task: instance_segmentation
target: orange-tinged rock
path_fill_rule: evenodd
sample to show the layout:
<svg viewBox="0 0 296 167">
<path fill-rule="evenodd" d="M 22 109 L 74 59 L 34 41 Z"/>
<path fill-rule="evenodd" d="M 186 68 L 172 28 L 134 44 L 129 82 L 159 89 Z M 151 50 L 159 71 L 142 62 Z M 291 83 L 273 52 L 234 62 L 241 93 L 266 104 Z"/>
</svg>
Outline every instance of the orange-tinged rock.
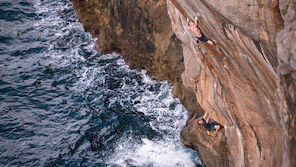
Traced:
<svg viewBox="0 0 296 167">
<path fill-rule="evenodd" d="M 278 5 L 278 1 L 261 1 L 260 5 L 257 1 L 211 1 L 195 1 L 167 0 L 169 14 L 172 21 L 172 27 L 178 38 L 182 41 L 184 50 L 183 51 L 184 60 L 194 60 L 196 65 L 191 65 L 192 62 L 185 64 L 185 70 L 182 78 L 184 83 L 188 83 L 186 86 L 194 90 L 198 101 L 201 106 L 205 111 L 209 112 L 213 119 L 222 124 L 225 128 L 225 134 L 229 156 L 225 159 L 222 158 L 215 166 L 224 166 L 225 161 L 230 166 L 285 166 L 287 161 L 290 157 L 287 154 L 287 137 L 286 128 L 284 124 L 283 110 L 279 108 L 279 104 L 286 100 L 279 99 L 278 86 L 277 59 L 276 46 L 272 45 L 283 21 L 280 16 Z M 222 48 L 221 52 L 212 46 L 203 43 L 196 45 L 193 34 L 185 29 L 186 17 L 192 19 L 199 14 L 198 24 L 202 31 L 206 34 L 208 38 L 215 40 Z M 206 147 L 210 150 L 214 148 L 203 143 L 204 138 L 197 138 L 197 149 L 202 149 Z M 196 128 L 189 124 L 183 129 L 182 136 L 190 136 L 188 128 Z M 183 137 L 184 143 L 192 143 L 191 138 Z M 205 165 L 210 166 L 214 165 L 204 158 L 203 161 Z M 197 68 L 198 74 L 190 72 L 195 68 Z M 204 152 L 200 152 L 200 156 L 203 157 Z"/>
<path fill-rule="evenodd" d="M 174 86 L 173 92 L 188 109 L 190 119 L 195 115 L 200 115 L 202 110 L 208 111 L 213 119 L 224 126 L 216 137 L 208 136 L 203 128 L 197 125 L 197 120 L 189 121 L 181 133 L 181 140 L 187 146 L 200 151 L 199 155 L 205 166 L 296 166 L 296 132 L 295 128 L 296 113 L 296 21 L 296 11 L 295 0 L 172 0 L 127 0 L 123 1 L 111 0 L 90 0 L 86 1 L 72 0 L 77 13 L 86 30 L 98 38 L 96 48 L 102 52 L 109 52 L 116 51 L 121 53 L 132 68 L 145 68 L 154 78 L 169 80 Z M 202 42 L 196 44 L 194 35 L 185 28 L 187 16 L 191 20 L 198 15 L 198 26 L 208 38 L 214 40 L 220 45 L 221 49 Z"/>
</svg>

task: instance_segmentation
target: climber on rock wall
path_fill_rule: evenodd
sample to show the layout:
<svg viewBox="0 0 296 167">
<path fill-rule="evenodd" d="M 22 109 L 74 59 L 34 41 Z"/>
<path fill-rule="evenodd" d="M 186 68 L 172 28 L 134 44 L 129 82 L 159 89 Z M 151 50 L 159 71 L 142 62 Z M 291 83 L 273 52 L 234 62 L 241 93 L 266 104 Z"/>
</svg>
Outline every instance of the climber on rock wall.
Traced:
<svg viewBox="0 0 296 167">
<path fill-rule="evenodd" d="M 213 40 L 209 40 L 200 30 L 197 25 L 197 17 L 195 17 L 195 20 L 194 23 L 191 19 L 190 21 L 187 17 L 187 25 L 185 25 L 185 26 L 187 30 L 191 30 L 194 34 L 196 38 L 196 42 L 199 43 L 199 41 L 206 42 L 211 45 L 214 46 L 215 46 L 215 42 Z M 216 46 L 219 50 L 218 45 L 216 45 Z"/>
<path fill-rule="evenodd" d="M 203 117 L 198 123 L 198 124 L 203 126 L 206 130 L 207 129 L 208 134 L 211 135 L 216 136 L 217 134 L 217 133 L 221 127 L 216 121 L 214 121 L 211 123 L 209 123 L 210 119 L 210 117 L 208 113 L 206 112 Z"/>
</svg>

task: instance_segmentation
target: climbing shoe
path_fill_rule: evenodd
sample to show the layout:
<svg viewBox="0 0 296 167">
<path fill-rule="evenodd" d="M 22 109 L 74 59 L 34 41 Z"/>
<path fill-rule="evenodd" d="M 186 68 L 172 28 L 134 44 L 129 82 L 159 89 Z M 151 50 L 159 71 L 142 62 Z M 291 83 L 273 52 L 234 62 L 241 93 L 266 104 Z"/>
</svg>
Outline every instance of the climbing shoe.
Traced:
<svg viewBox="0 0 296 167">
<path fill-rule="evenodd" d="M 219 44 L 215 44 L 215 47 L 219 50 L 221 50 L 221 46 Z"/>
</svg>

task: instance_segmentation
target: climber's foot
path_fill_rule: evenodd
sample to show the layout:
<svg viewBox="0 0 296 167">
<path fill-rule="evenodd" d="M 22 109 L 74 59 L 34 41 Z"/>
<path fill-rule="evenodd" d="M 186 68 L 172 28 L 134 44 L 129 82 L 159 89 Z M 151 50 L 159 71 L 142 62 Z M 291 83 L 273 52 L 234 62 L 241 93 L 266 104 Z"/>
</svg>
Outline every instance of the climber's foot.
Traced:
<svg viewBox="0 0 296 167">
<path fill-rule="evenodd" d="M 221 46 L 219 44 L 215 44 L 215 47 L 219 50 L 221 50 Z"/>
<path fill-rule="evenodd" d="M 214 43 L 212 44 L 217 48 L 215 49 L 221 50 L 221 46 L 214 40 L 210 40 Z"/>
</svg>

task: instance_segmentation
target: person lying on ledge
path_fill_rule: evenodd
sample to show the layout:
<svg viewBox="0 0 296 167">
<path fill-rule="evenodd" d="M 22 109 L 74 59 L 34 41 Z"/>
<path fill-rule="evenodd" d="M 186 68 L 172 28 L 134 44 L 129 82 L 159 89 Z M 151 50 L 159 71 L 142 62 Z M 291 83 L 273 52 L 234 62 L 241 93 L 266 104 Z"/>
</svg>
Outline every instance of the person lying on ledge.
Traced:
<svg viewBox="0 0 296 167">
<path fill-rule="evenodd" d="M 211 123 L 209 123 L 210 117 L 208 113 L 206 112 L 201 120 L 199 120 L 198 124 L 203 126 L 206 130 L 207 128 L 207 133 L 210 135 L 216 136 L 217 134 L 217 133 L 221 127 L 218 123 L 214 121 Z"/>
</svg>

